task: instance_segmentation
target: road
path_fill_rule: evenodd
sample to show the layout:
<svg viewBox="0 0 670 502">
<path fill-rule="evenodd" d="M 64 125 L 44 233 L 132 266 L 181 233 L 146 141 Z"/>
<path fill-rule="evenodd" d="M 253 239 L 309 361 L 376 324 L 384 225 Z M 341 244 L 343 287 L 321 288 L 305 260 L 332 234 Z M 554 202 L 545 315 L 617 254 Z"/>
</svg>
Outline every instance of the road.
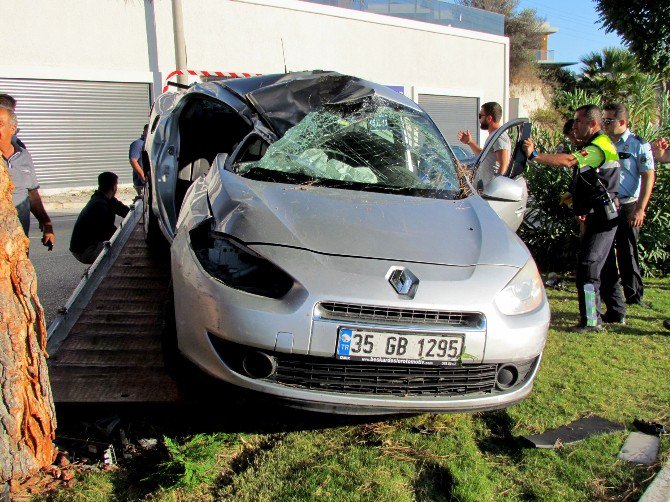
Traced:
<svg viewBox="0 0 670 502">
<path fill-rule="evenodd" d="M 30 232 L 30 257 L 37 274 L 38 295 L 45 312 L 47 326 L 55 317 L 59 308 L 63 306 L 79 282 L 88 266 L 77 261 L 69 251 L 70 236 L 79 211 L 75 210 L 61 212 L 50 210 L 49 214 L 53 223 L 56 238 L 56 242 L 52 251 L 48 251 L 41 243 L 41 233 L 38 226 L 38 222 L 32 216 Z"/>
</svg>

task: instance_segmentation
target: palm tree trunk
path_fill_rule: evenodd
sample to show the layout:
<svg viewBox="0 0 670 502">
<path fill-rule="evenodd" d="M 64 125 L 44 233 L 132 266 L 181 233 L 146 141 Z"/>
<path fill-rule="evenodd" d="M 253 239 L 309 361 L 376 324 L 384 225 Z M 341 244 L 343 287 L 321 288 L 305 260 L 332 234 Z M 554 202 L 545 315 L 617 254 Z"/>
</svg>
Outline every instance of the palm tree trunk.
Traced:
<svg viewBox="0 0 670 502">
<path fill-rule="evenodd" d="M 12 186 L 4 160 L 0 156 L 0 482 L 25 477 L 54 462 L 56 451 L 53 441 L 56 427 L 55 413 L 46 362 L 46 332 L 43 310 L 37 296 L 35 271 L 27 255 L 29 242 L 22 230 L 11 198 Z"/>
</svg>

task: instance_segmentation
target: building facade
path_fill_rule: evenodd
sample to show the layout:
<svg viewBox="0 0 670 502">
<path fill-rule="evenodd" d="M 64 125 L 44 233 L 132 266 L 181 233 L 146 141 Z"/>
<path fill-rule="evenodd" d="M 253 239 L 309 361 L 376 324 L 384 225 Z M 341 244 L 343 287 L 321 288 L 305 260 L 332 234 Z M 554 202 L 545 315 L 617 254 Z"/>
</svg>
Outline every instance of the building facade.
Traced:
<svg viewBox="0 0 670 502">
<path fill-rule="evenodd" d="M 3 12 L 12 12 L 12 29 L 0 31 L 0 44 L 9 56 L 0 61 L 0 90 L 18 98 L 19 135 L 33 154 L 42 189 L 95 185 L 97 174 L 107 169 L 118 173 L 122 182 L 131 182 L 131 169 L 127 159 L 128 144 L 139 135 L 147 119 L 152 100 L 162 91 L 165 78 L 176 69 L 171 0 L 59 0 L 0 0 Z M 457 130 L 467 128 L 478 133 L 478 107 L 485 101 L 509 102 L 508 74 L 509 40 L 500 35 L 342 7 L 292 0 L 181 0 L 188 69 L 212 72 L 241 72 L 265 74 L 316 69 L 333 70 L 392 86 L 418 102 L 429 112 L 449 142 L 455 143 Z M 188 77 L 193 81 L 203 78 L 200 73 Z"/>
</svg>

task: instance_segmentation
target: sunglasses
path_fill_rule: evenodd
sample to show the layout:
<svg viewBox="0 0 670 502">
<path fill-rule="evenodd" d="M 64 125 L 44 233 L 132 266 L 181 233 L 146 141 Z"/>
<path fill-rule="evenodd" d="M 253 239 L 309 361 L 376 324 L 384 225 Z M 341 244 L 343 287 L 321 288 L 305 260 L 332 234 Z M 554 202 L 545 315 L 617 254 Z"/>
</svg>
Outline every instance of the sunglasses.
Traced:
<svg viewBox="0 0 670 502">
<path fill-rule="evenodd" d="M 604 125 L 609 125 L 617 121 L 617 119 L 613 118 L 606 118 L 602 121 Z"/>
<path fill-rule="evenodd" d="M 480 114 L 482 113 L 478 114 L 478 116 L 480 119 L 487 116 L 485 115 L 487 114 Z"/>
</svg>

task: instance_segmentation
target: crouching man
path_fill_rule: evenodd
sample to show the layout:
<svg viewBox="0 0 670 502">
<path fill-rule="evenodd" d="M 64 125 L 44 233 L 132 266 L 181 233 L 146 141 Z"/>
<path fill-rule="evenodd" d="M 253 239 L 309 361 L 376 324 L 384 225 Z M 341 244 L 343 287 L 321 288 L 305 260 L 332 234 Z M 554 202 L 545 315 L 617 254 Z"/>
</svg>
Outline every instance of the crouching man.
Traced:
<svg viewBox="0 0 670 502">
<path fill-rule="evenodd" d="M 115 198 L 118 187 L 118 176 L 111 172 L 102 172 L 98 177 L 98 188 L 79 215 L 73 229 L 70 245 L 70 250 L 76 259 L 85 264 L 92 264 L 103 248 L 105 241 L 109 241 L 116 230 L 115 221 L 115 215 L 125 217 L 130 208 Z"/>
</svg>

